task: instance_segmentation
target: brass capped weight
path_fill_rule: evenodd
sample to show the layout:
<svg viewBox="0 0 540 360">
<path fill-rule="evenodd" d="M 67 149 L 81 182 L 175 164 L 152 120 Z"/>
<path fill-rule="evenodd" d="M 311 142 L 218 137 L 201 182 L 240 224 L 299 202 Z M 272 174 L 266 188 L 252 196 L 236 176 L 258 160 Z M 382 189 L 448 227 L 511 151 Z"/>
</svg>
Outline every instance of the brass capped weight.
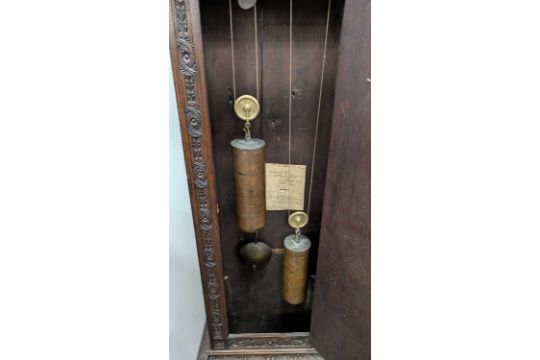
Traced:
<svg viewBox="0 0 540 360">
<path fill-rule="evenodd" d="M 233 165 L 237 214 L 238 225 L 243 232 L 252 233 L 259 231 L 265 226 L 265 158 L 264 153 L 265 141 L 254 138 L 249 141 L 242 139 L 235 139 L 231 143 L 233 158 Z"/>
<path fill-rule="evenodd" d="M 308 270 L 309 250 L 311 246 L 310 240 L 306 236 L 299 234 L 297 240 L 295 240 L 296 235 L 292 234 L 286 237 L 284 243 L 285 250 L 284 263 L 283 293 L 283 297 L 286 302 L 293 305 L 301 304 L 305 299 Z"/>
</svg>

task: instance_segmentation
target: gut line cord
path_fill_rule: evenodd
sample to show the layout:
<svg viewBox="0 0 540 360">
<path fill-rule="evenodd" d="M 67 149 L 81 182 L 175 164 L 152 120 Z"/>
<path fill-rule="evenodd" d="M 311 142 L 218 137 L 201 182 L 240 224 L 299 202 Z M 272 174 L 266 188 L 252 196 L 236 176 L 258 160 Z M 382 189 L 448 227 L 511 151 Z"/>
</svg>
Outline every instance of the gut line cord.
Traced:
<svg viewBox="0 0 540 360">
<path fill-rule="evenodd" d="M 254 26 L 255 56 L 255 64 L 256 86 L 256 95 L 258 100 L 260 99 L 260 95 L 259 74 L 259 60 L 258 49 L 259 45 L 258 38 L 258 26 L 257 9 L 257 5 L 254 5 L 254 12 L 253 10 L 254 18 Z"/>
<path fill-rule="evenodd" d="M 236 85 L 235 66 L 235 62 L 234 41 L 233 22 L 232 1 L 233 0 L 229 0 L 229 11 L 230 33 L 230 37 L 231 55 L 232 71 L 233 93 L 234 100 L 236 100 Z"/>
<path fill-rule="evenodd" d="M 315 158 L 317 147 L 318 130 L 319 126 L 320 113 L 324 79 L 325 66 L 326 60 L 327 44 L 329 29 L 329 25 L 331 5 L 331 0 L 329 0 L 328 5 L 326 21 L 325 36 L 324 42 L 323 57 L 321 69 L 320 83 L 318 104 L 316 122 L 315 132 L 313 144 L 312 159 L 311 165 L 310 182 L 308 194 L 307 212 L 309 216 L 311 206 L 312 191 L 314 172 L 315 162 Z"/>
<path fill-rule="evenodd" d="M 289 17 L 289 89 L 288 96 L 289 104 L 288 139 L 288 152 L 289 178 L 288 209 L 288 216 L 290 216 L 290 201 L 291 179 L 290 173 L 291 163 L 291 150 L 292 128 L 292 58 L 292 49 L 293 33 L 292 35 L 293 27 L 293 0 L 290 0 L 289 3 L 290 10 Z"/>
</svg>

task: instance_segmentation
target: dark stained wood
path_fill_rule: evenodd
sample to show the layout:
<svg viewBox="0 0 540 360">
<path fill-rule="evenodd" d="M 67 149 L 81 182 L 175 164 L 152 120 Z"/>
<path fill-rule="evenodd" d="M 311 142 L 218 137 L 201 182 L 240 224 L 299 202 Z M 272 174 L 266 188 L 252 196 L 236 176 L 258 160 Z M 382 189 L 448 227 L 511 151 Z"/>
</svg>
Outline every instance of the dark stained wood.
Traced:
<svg viewBox="0 0 540 360">
<path fill-rule="evenodd" d="M 309 327 L 310 312 L 304 304 L 295 306 L 286 304 L 282 299 L 282 290 L 281 281 L 269 281 L 278 277 L 283 278 L 283 254 L 273 254 L 268 264 L 259 265 L 255 272 L 245 265 L 241 266 L 238 271 L 242 271 L 242 283 L 236 284 L 232 283 L 230 276 L 226 281 L 227 292 L 232 294 L 231 287 L 236 286 L 236 296 L 241 298 L 233 298 L 232 305 L 245 304 L 243 308 L 232 308 L 229 313 L 229 324 L 232 332 L 237 333 L 268 332 L 288 332 L 307 331 Z M 271 296 L 278 298 L 279 302 L 275 309 L 261 308 L 271 303 L 276 303 L 275 299 L 266 299 Z"/>
<path fill-rule="evenodd" d="M 288 305 L 281 297 L 283 277 L 283 255 L 275 252 L 268 264 L 258 267 L 255 272 L 238 260 L 237 251 L 239 243 L 247 238 L 237 227 L 232 160 L 229 143 L 233 138 L 242 137 L 242 122 L 236 118 L 232 109 L 232 66 L 231 61 L 228 0 L 206 0 L 201 2 L 201 15 L 210 113 L 218 189 L 219 217 L 227 295 L 227 307 L 230 320 L 231 332 L 264 332 L 307 331 L 309 327 L 309 308 L 306 304 Z M 266 162 L 288 163 L 289 61 L 289 1 L 257 1 L 259 50 L 261 115 L 253 123 L 253 136 L 266 140 Z M 295 0 L 293 12 L 293 30 L 292 138 L 291 163 L 307 165 L 308 183 L 312 157 L 326 21 L 327 0 Z M 315 269 L 325 176 L 327 153 L 331 124 L 342 1 L 333 1 L 319 129 L 310 223 L 304 232 L 313 242 L 310 258 L 310 274 L 314 273 Z M 256 93 L 253 9 L 243 10 L 237 6 L 237 1 L 233 0 L 234 39 L 237 96 Z M 283 248 L 283 238 L 292 232 L 288 225 L 286 211 L 271 211 L 266 213 L 266 224 L 260 238 L 274 248 Z"/>
<path fill-rule="evenodd" d="M 346 0 L 342 29 L 331 141 L 332 145 L 329 155 L 324 207 L 319 252 L 325 255 L 319 257 L 315 290 L 311 331 L 311 339 L 314 346 L 326 360 L 365 360 L 370 358 L 370 83 L 370 7 L 370 0 Z"/>
<path fill-rule="evenodd" d="M 180 115 L 180 122 L 200 261 L 211 346 L 209 357 L 237 359 L 252 353 L 277 359 L 319 358 L 315 350 L 309 348 L 220 350 L 228 347 L 229 328 L 235 333 L 254 333 L 307 331 L 310 327 L 311 310 L 310 301 L 294 306 L 282 301 L 283 273 L 283 238 L 290 233 L 286 211 L 267 212 L 267 224 L 261 235 L 263 240 L 275 249 L 270 261 L 253 271 L 238 259 L 237 248 L 248 237 L 240 232 L 236 219 L 232 158 L 229 144 L 231 139 L 242 136 L 242 122 L 236 118 L 232 109 L 233 102 L 228 0 L 204 0 L 199 13 L 199 1 L 171 0 L 170 50 Z M 370 352 L 370 82 L 370 0 L 348 1 L 343 13 L 343 0 L 333 0 L 319 129 L 310 223 L 304 233 L 312 239 L 310 274 L 314 274 L 317 266 L 311 330 L 312 343 L 327 360 L 348 359 L 369 359 Z M 292 90 L 289 90 L 289 2 L 260 0 L 258 6 L 260 53 L 261 117 L 253 122 L 252 134 L 266 141 L 266 162 L 288 163 L 289 128 L 288 124 L 289 96 L 292 96 L 292 136 L 291 163 L 307 165 L 308 185 L 314 140 L 327 0 L 294 0 Z M 233 0 L 237 95 L 256 94 L 253 24 L 253 10 L 241 10 Z M 245 341 L 245 335 L 233 335 L 234 341 Z M 311 275 L 307 294 L 312 293 L 313 279 Z M 335 89 L 339 45 L 339 70 Z M 340 36 L 342 16 L 345 26 Z M 321 243 L 319 248 L 319 230 L 321 225 Z M 323 256 L 317 260 L 317 248 Z"/>
<path fill-rule="evenodd" d="M 228 327 L 225 299 L 224 277 L 222 265 L 221 248 L 217 210 L 216 178 L 215 178 L 209 113 L 208 108 L 198 1 L 170 0 L 170 23 L 169 44 L 179 113 L 180 125 L 195 231 L 204 295 L 208 325 L 211 343 L 214 349 L 223 349 L 227 347 Z"/>
</svg>

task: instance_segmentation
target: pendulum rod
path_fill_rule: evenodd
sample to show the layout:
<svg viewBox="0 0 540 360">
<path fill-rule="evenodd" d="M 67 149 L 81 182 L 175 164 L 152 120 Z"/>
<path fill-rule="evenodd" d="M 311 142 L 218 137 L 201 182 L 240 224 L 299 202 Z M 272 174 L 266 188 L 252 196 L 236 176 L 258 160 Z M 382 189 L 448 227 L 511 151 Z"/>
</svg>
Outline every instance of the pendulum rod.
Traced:
<svg viewBox="0 0 540 360">
<path fill-rule="evenodd" d="M 313 179 L 314 173 L 315 159 L 317 147 L 317 143 L 319 123 L 320 116 L 321 102 L 323 89 L 325 66 L 326 60 L 327 44 L 329 29 L 329 25 L 331 5 L 331 0 L 329 0 L 328 5 L 326 21 L 325 36 L 322 62 L 318 103 L 316 122 L 315 132 L 313 144 L 312 158 L 310 176 L 310 181 L 308 195 L 307 213 L 310 213 L 312 193 Z"/>
</svg>

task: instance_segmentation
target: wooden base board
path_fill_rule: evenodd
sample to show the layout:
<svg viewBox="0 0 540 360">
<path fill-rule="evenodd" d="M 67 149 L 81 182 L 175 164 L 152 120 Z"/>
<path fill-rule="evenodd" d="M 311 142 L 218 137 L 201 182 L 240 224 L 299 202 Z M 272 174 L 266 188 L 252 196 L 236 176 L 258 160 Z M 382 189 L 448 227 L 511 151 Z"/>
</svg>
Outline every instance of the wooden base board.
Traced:
<svg viewBox="0 0 540 360">
<path fill-rule="evenodd" d="M 203 332 L 197 360 L 324 360 L 309 343 L 308 333 L 274 334 L 251 334 L 231 335 L 229 339 L 230 345 L 230 349 L 226 350 L 214 350 L 210 349 L 210 342 L 206 326 Z"/>
</svg>

